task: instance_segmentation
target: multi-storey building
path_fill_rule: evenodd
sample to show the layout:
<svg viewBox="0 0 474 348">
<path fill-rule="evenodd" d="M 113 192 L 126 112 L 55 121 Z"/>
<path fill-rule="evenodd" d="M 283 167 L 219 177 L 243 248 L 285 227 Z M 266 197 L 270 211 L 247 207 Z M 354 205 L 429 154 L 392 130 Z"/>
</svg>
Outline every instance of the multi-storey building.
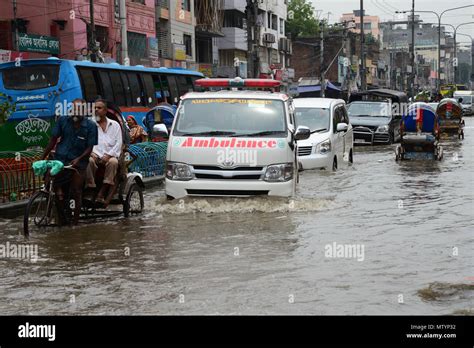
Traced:
<svg viewBox="0 0 474 348">
<path fill-rule="evenodd" d="M 379 39 L 380 33 L 380 18 L 377 16 L 373 16 L 367 15 L 364 10 L 363 20 L 364 22 L 364 34 L 371 34 L 374 38 Z M 356 33 L 361 33 L 360 10 L 353 10 L 353 13 L 346 13 L 341 16 L 340 22 L 349 22 L 354 21 L 355 25 L 354 28 L 350 29 L 352 31 Z"/>
<path fill-rule="evenodd" d="M 156 30 L 158 41 L 158 46 L 159 54 L 162 66 L 170 67 L 175 66 L 187 68 L 190 63 L 196 62 L 195 31 L 196 20 L 194 12 L 194 0 L 156 0 Z"/>
<path fill-rule="evenodd" d="M 430 23 L 423 23 L 419 16 L 415 16 L 415 79 L 415 85 L 419 88 L 435 88 L 438 75 L 438 26 Z M 384 52 L 389 68 L 392 67 L 390 74 L 391 80 L 395 81 L 399 78 L 406 79 L 407 71 L 411 69 L 410 60 L 404 57 L 398 68 L 396 62 L 400 52 L 409 52 L 412 40 L 411 29 L 411 17 L 403 20 L 392 21 L 381 23 L 381 47 Z M 451 70 L 454 47 L 453 38 L 447 37 L 442 26 L 440 43 L 441 69 L 440 74 L 441 84 L 452 78 L 452 74 Z"/>
<path fill-rule="evenodd" d="M 74 59 L 81 49 L 87 47 L 90 40 L 90 32 L 87 27 L 90 22 L 89 0 L 53 0 L 32 5 L 20 1 L 0 0 L 0 49 L 14 53 L 20 51 L 31 57 L 43 57 L 52 55 L 64 58 Z M 148 48 L 151 40 L 156 39 L 155 26 L 155 0 L 134 0 L 126 2 L 128 44 L 131 64 L 137 64 L 148 63 L 142 59 L 148 56 Z M 94 5 L 95 39 L 100 45 L 100 49 L 106 59 L 120 60 L 121 37 L 119 16 L 119 0 L 95 0 Z M 19 33 L 18 38 L 15 37 L 15 23 Z M 13 17 L 14 11 L 14 3 L 16 3 L 16 18 Z"/>
<path fill-rule="evenodd" d="M 271 74 L 275 70 L 285 69 L 289 64 L 289 58 L 291 54 L 291 44 L 286 35 L 285 26 L 287 18 L 287 0 L 268 0 L 252 1 L 251 9 L 247 9 L 247 0 L 225 0 L 224 7 L 224 26 L 223 30 L 224 37 L 217 39 L 220 65 L 218 71 L 219 75 L 226 76 L 234 76 L 238 72 L 234 66 L 236 57 L 239 62 L 239 72 L 241 76 L 247 76 L 247 67 L 252 59 L 253 71 L 250 71 L 250 75 L 255 76 L 262 74 L 266 76 Z M 248 32 L 251 33 L 252 46 L 248 46 Z M 248 10 L 250 10 L 250 22 L 248 23 Z"/>
</svg>

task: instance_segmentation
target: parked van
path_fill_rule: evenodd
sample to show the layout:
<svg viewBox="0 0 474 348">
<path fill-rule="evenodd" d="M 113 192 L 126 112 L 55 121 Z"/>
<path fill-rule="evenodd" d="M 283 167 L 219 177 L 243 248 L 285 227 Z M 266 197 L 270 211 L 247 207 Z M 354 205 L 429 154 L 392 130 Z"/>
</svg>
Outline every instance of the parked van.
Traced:
<svg viewBox="0 0 474 348">
<path fill-rule="evenodd" d="M 171 131 L 167 153 L 165 192 L 169 199 L 190 196 L 251 196 L 258 195 L 281 196 L 290 196 L 295 193 L 298 171 L 296 151 L 297 147 L 296 141 L 308 138 L 310 134 L 309 128 L 295 125 L 293 100 L 285 94 L 276 92 L 247 90 L 222 90 L 220 91 L 192 92 L 183 96 L 179 105 Z M 208 88 L 218 87 L 261 88 L 277 88 L 280 81 L 253 79 L 245 80 L 237 79 L 202 79 L 195 82 L 197 86 Z"/>
<path fill-rule="evenodd" d="M 460 103 L 462 106 L 463 111 L 463 115 L 474 115 L 474 92 L 472 91 L 458 91 L 454 92 L 453 97 L 456 101 L 460 101 Z M 462 99 L 461 101 L 459 100 Z"/>
<path fill-rule="evenodd" d="M 306 125 L 310 130 L 311 134 L 309 138 L 298 142 L 298 159 L 301 169 L 330 169 L 335 170 L 344 163 L 353 163 L 353 131 L 348 117 L 345 101 L 340 99 L 318 98 L 299 98 L 294 101 L 295 105 L 296 125 Z"/>
</svg>

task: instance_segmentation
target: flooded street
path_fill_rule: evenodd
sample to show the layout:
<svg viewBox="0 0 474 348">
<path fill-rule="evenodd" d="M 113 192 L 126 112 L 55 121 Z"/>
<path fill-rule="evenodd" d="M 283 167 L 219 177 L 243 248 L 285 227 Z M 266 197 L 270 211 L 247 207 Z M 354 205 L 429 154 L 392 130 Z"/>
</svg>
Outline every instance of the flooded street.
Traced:
<svg viewBox="0 0 474 348">
<path fill-rule="evenodd" d="M 0 219 L 0 243 L 29 243 L 38 245 L 37 262 L 12 258 L 0 258 L 0 314 L 112 314 L 312 314 L 316 315 L 343 314 L 474 314 L 474 239 L 473 228 L 474 118 L 466 118 L 465 141 L 444 142 L 444 159 L 440 162 L 423 161 L 395 163 L 394 146 L 356 147 L 353 167 L 341 167 L 338 172 L 308 171 L 302 172 L 296 199 L 195 199 L 167 202 L 161 188 L 146 192 L 144 216 L 82 224 L 75 228 L 64 228 L 33 236 L 27 242 L 20 234 L 22 219 Z M 328 246 L 356 244 L 363 253 L 350 257 L 327 257 Z"/>
</svg>

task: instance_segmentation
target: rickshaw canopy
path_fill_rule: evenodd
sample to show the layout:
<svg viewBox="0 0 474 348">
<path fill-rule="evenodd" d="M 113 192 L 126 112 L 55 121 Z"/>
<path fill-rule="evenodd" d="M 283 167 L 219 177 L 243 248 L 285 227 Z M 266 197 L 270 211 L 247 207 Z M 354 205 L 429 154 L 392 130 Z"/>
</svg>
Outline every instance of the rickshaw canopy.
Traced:
<svg viewBox="0 0 474 348">
<path fill-rule="evenodd" d="M 462 110 L 462 106 L 456 99 L 452 98 L 445 98 L 440 101 L 437 108 L 436 112 L 438 116 L 441 120 L 457 119 L 461 119 L 463 111 Z"/>
<path fill-rule="evenodd" d="M 433 133 L 435 129 L 435 125 L 438 124 L 438 118 L 433 108 L 426 103 L 422 102 L 416 102 L 411 105 L 408 109 L 406 114 L 402 118 L 402 122 L 404 126 L 404 132 L 417 132 L 418 130 L 422 132 L 428 132 Z"/>
</svg>

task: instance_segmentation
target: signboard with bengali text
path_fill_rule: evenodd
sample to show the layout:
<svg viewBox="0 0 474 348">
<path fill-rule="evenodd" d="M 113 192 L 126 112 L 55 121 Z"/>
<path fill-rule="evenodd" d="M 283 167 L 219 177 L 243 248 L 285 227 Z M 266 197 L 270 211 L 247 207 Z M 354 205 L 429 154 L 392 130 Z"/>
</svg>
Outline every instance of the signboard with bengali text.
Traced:
<svg viewBox="0 0 474 348">
<path fill-rule="evenodd" d="M 56 38 L 48 36 L 43 36 L 34 34 L 30 34 L 22 33 L 19 36 L 18 44 L 19 42 L 19 51 L 34 52 L 40 53 L 59 54 L 60 52 L 60 47 L 59 40 Z"/>
</svg>

